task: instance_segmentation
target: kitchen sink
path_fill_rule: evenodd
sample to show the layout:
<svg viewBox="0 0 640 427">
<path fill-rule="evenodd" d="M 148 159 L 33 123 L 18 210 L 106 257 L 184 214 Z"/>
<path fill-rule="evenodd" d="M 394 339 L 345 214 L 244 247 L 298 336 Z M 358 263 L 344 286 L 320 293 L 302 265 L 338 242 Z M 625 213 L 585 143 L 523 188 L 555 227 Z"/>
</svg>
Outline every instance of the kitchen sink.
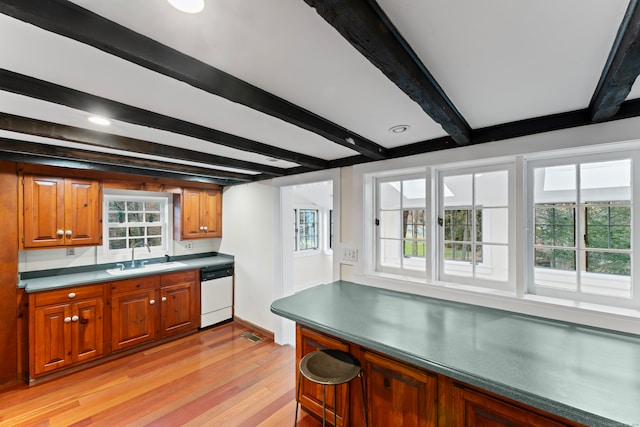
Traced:
<svg viewBox="0 0 640 427">
<path fill-rule="evenodd" d="M 183 267 L 187 265 L 180 262 L 174 261 L 170 261 L 172 262 L 167 262 L 150 264 L 146 264 L 142 266 L 137 266 L 133 268 L 129 267 L 124 269 L 116 268 L 112 269 L 108 269 L 105 271 L 111 275 L 118 276 L 146 272 L 162 271 L 179 267 Z"/>
</svg>

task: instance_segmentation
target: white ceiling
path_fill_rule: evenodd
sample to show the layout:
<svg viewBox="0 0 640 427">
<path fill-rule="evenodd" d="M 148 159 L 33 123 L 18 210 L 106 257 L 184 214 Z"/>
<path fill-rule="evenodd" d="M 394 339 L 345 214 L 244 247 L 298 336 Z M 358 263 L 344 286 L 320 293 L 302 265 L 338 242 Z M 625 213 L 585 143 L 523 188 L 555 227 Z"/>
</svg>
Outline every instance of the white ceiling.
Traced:
<svg viewBox="0 0 640 427">
<path fill-rule="evenodd" d="M 629 0 L 483 0 L 378 0 L 378 4 L 422 61 L 472 129 L 587 108 L 595 90 L 628 5 Z M 341 126 L 388 149 L 447 136 L 445 130 L 361 54 L 303 0 L 206 0 L 202 14 L 182 14 L 163 0 L 147 1 L 115 0 L 73 0 L 75 4 L 206 63 Z M 337 144 L 320 135 L 75 41 L 0 13 L 0 68 L 270 145 L 325 160 L 336 160 L 358 155 L 356 151 Z M 280 160 L 170 132 L 118 121 L 106 129 L 87 122 L 88 115 L 100 111 L 84 111 L 0 90 L 0 112 L 94 130 L 286 169 L 298 166 L 296 162 Z M 0 129 L 0 137 L 65 146 L 82 147 L 50 138 L 23 137 Z M 395 125 L 410 125 L 408 132 L 397 134 L 388 132 Z M 640 87 L 636 84 L 627 99 L 640 97 Z M 110 153 L 141 157 L 148 156 L 115 150 Z M 108 152 L 98 147 L 83 146 L 90 150 Z M 199 164 L 203 167 L 225 169 L 221 166 Z M 186 163 L 168 157 L 167 162 Z"/>
</svg>

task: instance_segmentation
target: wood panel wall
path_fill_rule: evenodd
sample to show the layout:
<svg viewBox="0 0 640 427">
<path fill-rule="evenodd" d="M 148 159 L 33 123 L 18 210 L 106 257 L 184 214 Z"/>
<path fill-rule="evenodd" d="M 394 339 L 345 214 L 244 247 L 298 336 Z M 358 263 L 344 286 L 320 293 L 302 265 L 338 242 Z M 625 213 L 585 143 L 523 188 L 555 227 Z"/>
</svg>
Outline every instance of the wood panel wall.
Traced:
<svg viewBox="0 0 640 427">
<path fill-rule="evenodd" d="M 0 250 L 0 387 L 14 383 L 19 380 L 18 360 L 19 356 L 18 345 L 18 300 L 19 302 L 17 287 L 19 235 L 18 234 L 18 182 L 16 164 L 12 162 L 0 161 L 0 220 L 2 227 L 1 237 L 3 250 Z"/>
</svg>

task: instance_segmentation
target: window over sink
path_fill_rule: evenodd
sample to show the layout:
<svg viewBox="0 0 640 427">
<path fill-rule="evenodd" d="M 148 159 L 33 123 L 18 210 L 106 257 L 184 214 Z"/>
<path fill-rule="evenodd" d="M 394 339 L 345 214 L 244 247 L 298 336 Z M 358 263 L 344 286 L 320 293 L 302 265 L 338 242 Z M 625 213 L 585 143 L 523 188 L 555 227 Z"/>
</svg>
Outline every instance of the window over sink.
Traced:
<svg viewBox="0 0 640 427">
<path fill-rule="evenodd" d="M 142 258 L 163 256 L 169 250 L 169 240 L 172 234 L 172 216 L 170 212 L 171 205 L 169 195 L 163 194 L 134 191 L 118 191 L 116 192 L 105 192 L 103 200 L 103 216 L 104 220 L 103 231 L 103 254 L 107 257 L 129 260 L 133 247 L 143 247 L 138 250 Z M 145 250 L 144 245 L 148 245 L 149 251 Z"/>
</svg>

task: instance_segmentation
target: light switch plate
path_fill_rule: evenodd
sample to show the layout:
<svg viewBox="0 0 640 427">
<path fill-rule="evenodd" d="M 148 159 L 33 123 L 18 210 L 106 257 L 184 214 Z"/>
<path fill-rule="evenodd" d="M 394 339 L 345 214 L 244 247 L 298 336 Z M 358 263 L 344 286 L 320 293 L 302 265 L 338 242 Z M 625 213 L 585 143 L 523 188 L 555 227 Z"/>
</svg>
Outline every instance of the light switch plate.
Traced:
<svg viewBox="0 0 640 427">
<path fill-rule="evenodd" d="M 358 261 L 358 249 L 354 248 L 352 248 L 344 247 L 342 251 L 342 261 L 352 263 L 354 263 Z"/>
</svg>

